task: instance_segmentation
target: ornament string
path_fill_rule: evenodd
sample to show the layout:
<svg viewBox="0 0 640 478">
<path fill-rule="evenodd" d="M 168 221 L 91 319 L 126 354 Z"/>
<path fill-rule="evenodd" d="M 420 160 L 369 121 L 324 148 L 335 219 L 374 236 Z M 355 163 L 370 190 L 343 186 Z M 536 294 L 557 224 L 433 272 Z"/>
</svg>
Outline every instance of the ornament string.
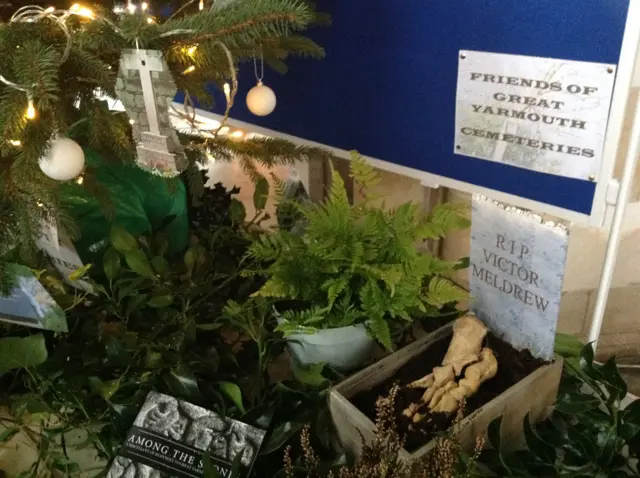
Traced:
<svg viewBox="0 0 640 478">
<path fill-rule="evenodd" d="M 260 82 L 261 84 L 264 76 L 264 61 L 262 45 L 260 45 L 260 74 L 258 74 L 257 57 L 254 53 L 254 70 L 255 76 L 259 84 Z"/>
</svg>

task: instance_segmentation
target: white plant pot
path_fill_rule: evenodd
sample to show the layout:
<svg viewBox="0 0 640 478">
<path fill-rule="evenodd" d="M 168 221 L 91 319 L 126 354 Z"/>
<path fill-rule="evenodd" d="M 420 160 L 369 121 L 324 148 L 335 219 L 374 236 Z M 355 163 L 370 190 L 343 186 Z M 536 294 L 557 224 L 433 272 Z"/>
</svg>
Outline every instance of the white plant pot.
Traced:
<svg viewBox="0 0 640 478">
<path fill-rule="evenodd" d="M 297 334 L 287 336 L 289 354 L 299 365 L 308 365 L 322 362 L 336 369 L 343 371 L 351 370 L 363 365 L 371 356 L 376 344 L 367 334 L 366 327 L 362 324 L 332 329 L 321 330 L 313 334 Z"/>
</svg>

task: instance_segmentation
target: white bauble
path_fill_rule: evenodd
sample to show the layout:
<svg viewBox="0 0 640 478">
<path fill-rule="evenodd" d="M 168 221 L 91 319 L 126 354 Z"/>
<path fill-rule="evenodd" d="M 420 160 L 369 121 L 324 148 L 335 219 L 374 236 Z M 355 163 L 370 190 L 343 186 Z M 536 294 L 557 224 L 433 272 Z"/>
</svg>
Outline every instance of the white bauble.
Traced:
<svg viewBox="0 0 640 478">
<path fill-rule="evenodd" d="M 40 160 L 39 164 L 41 169 L 45 175 L 55 180 L 64 181 L 72 179 L 78 176 L 84 170 L 85 159 L 83 150 L 76 142 L 68 138 L 57 138 L 50 143 L 48 150 Z"/>
<path fill-rule="evenodd" d="M 261 82 L 260 82 L 248 92 L 246 100 L 247 107 L 254 115 L 261 116 L 269 115 L 275 109 L 276 103 L 276 96 L 273 90 Z"/>
</svg>

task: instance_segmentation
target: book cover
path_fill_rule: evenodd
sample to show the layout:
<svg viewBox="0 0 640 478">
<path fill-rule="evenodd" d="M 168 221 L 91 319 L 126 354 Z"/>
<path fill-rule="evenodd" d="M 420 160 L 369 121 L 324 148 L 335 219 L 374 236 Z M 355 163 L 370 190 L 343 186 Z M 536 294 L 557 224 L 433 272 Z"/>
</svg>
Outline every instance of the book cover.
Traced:
<svg viewBox="0 0 640 478">
<path fill-rule="evenodd" d="M 150 392 L 106 478 L 200 478 L 204 477 L 203 457 L 207 450 L 216 470 L 222 478 L 231 477 L 231 465 L 237 454 L 241 453 L 241 476 L 248 476 L 265 436 L 265 431 L 233 419 L 223 417 L 213 412 L 167 395 Z"/>
</svg>

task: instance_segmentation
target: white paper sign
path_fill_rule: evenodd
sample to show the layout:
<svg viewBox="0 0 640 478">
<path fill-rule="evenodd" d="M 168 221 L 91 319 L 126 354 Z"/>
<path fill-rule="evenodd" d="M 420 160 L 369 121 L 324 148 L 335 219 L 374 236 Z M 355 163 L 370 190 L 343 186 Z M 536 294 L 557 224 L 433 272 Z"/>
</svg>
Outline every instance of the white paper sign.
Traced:
<svg viewBox="0 0 640 478">
<path fill-rule="evenodd" d="M 615 65 L 580 62 L 554 59 L 461 50 L 459 57 L 456 108 L 455 153 L 551 174 L 586 180 L 596 181 L 599 172 L 615 76 Z"/>
<path fill-rule="evenodd" d="M 470 267 L 469 271 L 472 309 L 491 329 L 518 349 L 528 349 L 536 356 L 546 359 L 552 358 L 562 289 L 568 243 L 567 230 L 562 226 L 542 222 L 540 217 L 515 208 L 507 208 L 490 200 L 474 196 L 472 215 Z"/>
</svg>

